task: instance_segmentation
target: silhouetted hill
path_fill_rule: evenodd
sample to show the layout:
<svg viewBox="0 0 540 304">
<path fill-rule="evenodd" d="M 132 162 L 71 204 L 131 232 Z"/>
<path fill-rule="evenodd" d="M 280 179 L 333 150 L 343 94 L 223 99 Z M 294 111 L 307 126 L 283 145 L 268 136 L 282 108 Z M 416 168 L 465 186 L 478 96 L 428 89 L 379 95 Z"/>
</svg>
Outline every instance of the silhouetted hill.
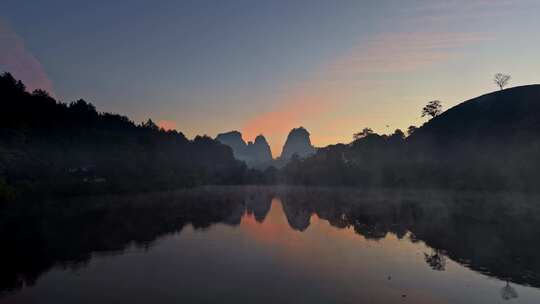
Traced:
<svg viewBox="0 0 540 304">
<path fill-rule="evenodd" d="M 248 150 L 251 155 L 259 162 L 263 163 L 272 161 L 272 156 L 270 147 L 266 139 L 263 135 L 258 135 L 255 139 L 253 143 L 249 142 L 248 143 Z"/>
<path fill-rule="evenodd" d="M 486 188 L 496 188 L 500 189 L 511 188 L 538 190 L 537 183 L 540 178 L 540 163 L 538 155 L 540 155 L 540 85 L 527 85 L 494 92 L 464 102 L 450 109 L 426 123 L 409 138 L 407 144 L 414 163 L 423 168 L 429 168 L 443 180 L 454 182 L 462 187 L 475 187 L 479 185 L 490 185 Z"/>
<path fill-rule="evenodd" d="M 234 155 L 237 159 L 244 160 L 247 158 L 246 151 L 247 143 L 243 140 L 241 132 L 235 131 L 229 131 L 231 132 L 221 133 L 217 135 L 216 140 L 227 146 L 231 147 L 232 151 L 233 151 Z"/>
<path fill-rule="evenodd" d="M 540 100 L 540 85 L 530 85 L 491 93 L 469 100 L 454 107 L 429 121 L 405 139 L 402 131 L 397 130 L 391 135 L 382 135 L 366 132 L 347 145 L 335 145 L 319 149 L 316 154 L 305 159 L 291 161 L 282 171 L 282 178 L 288 183 L 312 185 L 347 185 L 365 187 L 426 187 L 495 190 L 515 189 L 531 191 L 540 191 L 537 184 L 540 179 Z"/>
<path fill-rule="evenodd" d="M 254 142 L 249 142 L 247 143 L 243 140 L 241 132 L 236 131 L 225 132 L 217 135 L 216 140 L 232 148 L 235 157 L 239 160 L 245 161 L 250 167 L 261 167 L 270 164 L 272 160 L 272 157 L 269 145 L 263 135 L 260 135 L 256 137 Z"/>
<path fill-rule="evenodd" d="M 446 111 L 440 115 L 432 119 L 415 131 L 407 141 L 418 144 L 428 144 L 446 148 L 468 145 L 474 145 L 481 149 L 484 144 L 490 146 L 497 145 L 509 147 L 513 145 L 530 144 L 540 139 L 540 85 L 528 85 L 498 91 L 480 96 L 464 102 Z"/>
<path fill-rule="evenodd" d="M 286 160 L 291 159 L 292 156 L 296 154 L 298 157 L 302 158 L 306 157 L 315 153 L 315 149 L 312 145 L 310 139 L 310 135 L 308 131 L 302 127 L 291 129 L 285 142 L 280 158 Z"/>
</svg>

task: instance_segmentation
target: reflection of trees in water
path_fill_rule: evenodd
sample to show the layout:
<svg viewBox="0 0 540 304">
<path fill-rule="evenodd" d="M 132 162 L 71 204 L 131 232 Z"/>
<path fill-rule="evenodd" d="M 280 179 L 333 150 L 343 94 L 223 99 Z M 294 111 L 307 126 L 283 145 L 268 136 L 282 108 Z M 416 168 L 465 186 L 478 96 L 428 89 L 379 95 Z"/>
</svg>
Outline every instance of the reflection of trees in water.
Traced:
<svg viewBox="0 0 540 304">
<path fill-rule="evenodd" d="M 256 221 L 262 223 L 266 217 L 271 207 L 271 202 L 272 196 L 267 193 L 268 192 L 262 191 L 255 191 L 247 194 L 245 203 L 246 205 L 246 210 L 248 214 L 253 214 Z"/>
<path fill-rule="evenodd" d="M 238 226 L 244 210 L 242 193 L 237 191 L 194 190 L 126 196 L 108 196 L 62 201 L 49 201 L 41 203 L 21 202 L 0 213 L 0 237 L 3 243 L 0 259 L 0 293 L 21 288 L 26 285 L 33 285 L 37 278 L 52 267 L 60 264 L 69 268 L 79 267 L 89 261 L 93 252 L 118 252 L 133 244 L 140 248 L 149 248 L 157 238 L 166 234 L 179 232 L 189 223 L 196 229 L 203 229 L 220 222 Z"/>
<path fill-rule="evenodd" d="M 446 256 L 439 250 L 433 250 L 433 252 L 429 254 L 428 253 L 424 253 L 424 258 L 426 262 L 433 270 L 440 271 L 444 271 L 446 268 Z"/>
<path fill-rule="evenodd" d="M 288 200 L 282 200 L 282 204 L 284 213 L 291 228 L 295 230 L 301 231 L 305 231 L 309 227 L 311 218 L 312 212 L 310 208 L 306 208 L 307 206 L 302 204 L 298 204 L 287 199 Z"/>
<path fill-rule="evenodd" d="M 520 195 L 436 192 L 371 192 L 336 190 L 325 188 L 314 188 L 310 190 L 303 189 L 294 194 L 287 190 L 285 194 L 277 193 L 288 206 L 288 218 L 306 219 L 308 214 L 314 213 L 334 226 L 339 228 L 352 227 L 356 232 L 367 239 L 378 240 L 391 233 L 400 238 L 407 236 L 411 242 L 421 241 L 434 250 L 434 254 L 428 254 L 426 261 L 433 269 L 444 270 L 447 257 L 467 267 L 484 274 L 510 280 L 519 284 L 540 286 L 540 244 L 537 240 L 540 233 L 540 205 L 534 202 L 539 199 Z M 305 214 L 298 210 L 304 208 Z"/>
<path fill-rule="evenodd" d="M 407 236 L 410 241 L 421 241 L 433 249 L 432 253 L 423 255 L 426 263 L 435 270 L 444 270 L 448 257 L 474 270 L 521 284 L 540 286 L 540 259 L 537 254 L 540 250 L 537 238 L 540 233 L 540 213 L 530 207 L 515 208 L 521 204 L 520 200 L 508 201 L 486 197 L 462 198 L 447 194 L 364 192 L 313 188 L 261 187 L 240 188 L 230 187 L 127 196 L 98 197 L 61 202 L 33 203 L 15 205 L 0 213 L 0 236 L 3 242 L 3 249 L 0 253 L 0 292 L 33 284 L 38 277 L 52 267 L 59 264 L 77 267 L 86 264 L 94 252 L 120 251 L 130 244 L 145 248 L 150 246 L 159 237 L 165 234 L 179 232 L 188 224 L 196 229 L 207 228 L 216 223 L 238 225 L 244 213 L 252 213 L 258 222 L 263 222 L 270 209 L 272 197 L 282 199 L 284 213 L 292 229 L 303 231 L 310 225 L 310 217 L 314 214 L 338 228 L 350 228 L 367 239 L 378 240 L 391 233 L 400 238 Z M 509 285 L 505 295 L 512 295 Z"/>
<path fill-rule="evenodd" d="M 504 300 L 508 300 L 520 297 L 518 295 L 518 294 L 514 288 L 510 286 L 509 282 L 507 281 L 505 286 L 501 288 L 500 292 L 501 296 Z"/>
</svg>

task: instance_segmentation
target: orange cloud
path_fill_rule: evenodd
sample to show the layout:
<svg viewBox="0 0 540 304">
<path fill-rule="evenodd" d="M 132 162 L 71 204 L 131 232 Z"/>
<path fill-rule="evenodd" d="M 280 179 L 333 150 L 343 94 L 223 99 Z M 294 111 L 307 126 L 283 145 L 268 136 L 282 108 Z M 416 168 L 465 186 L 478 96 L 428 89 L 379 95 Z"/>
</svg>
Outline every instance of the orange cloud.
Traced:
<svg viewBox="0 0 540 304">
<path fill-rule="evenodd" d="M 280 155 L 282 146 L 288 133 L 291 129 L 305 124 L 307 118 L 319 116 L 326 112 L 331 110 L 332 104 L 332 99 L 321 92 L 312 92 L 311 94 L 307 93 L 291 96 L 273 111 L 262 113 L 248 121 L 241 130 L 245 138 L 251 139 L 260 134 L 264 134 L 269 142 L 273 155 L 276 156 Z"/>
<path fill-rule="evenodd" d="M 169 120 L 159 120 L 157 124 L 159 127 L 164 129 L 165 130 L 176 130 L 177 128 L 177 124 L 175 121 Z"/>
<path fill-rule="evenodd" d="M 0 20 L 0 71 L 4 71 L 12 73 L 14 77 L 23 81 L 29 90 L 40 89 L 46 90 L 51 96 L 55 96 L 55 94 L 51 80 L 48 77 L 41 63 L 27 50 L 23 41 L 11 28 L 7 23 Z"/>
</svg>

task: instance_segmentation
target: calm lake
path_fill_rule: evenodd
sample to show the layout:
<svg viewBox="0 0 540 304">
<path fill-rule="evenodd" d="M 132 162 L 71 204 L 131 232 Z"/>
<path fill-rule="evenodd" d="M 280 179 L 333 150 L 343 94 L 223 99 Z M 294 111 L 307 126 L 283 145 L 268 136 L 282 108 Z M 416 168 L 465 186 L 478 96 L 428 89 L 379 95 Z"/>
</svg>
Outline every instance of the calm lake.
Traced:
<svg viewBox="0 0 540 304">
<path fill-rule="evenodd" d="M 60 200 L 31 201 L 1 207 L 0 228 L 2 247 L 0 254 L 0 303 L 508 303 L 540 303 L 540 202 L 538 197 L 521 194 L 460 193 L 439 191 L 356 191 L 344 189 L 279 187 L 209 187 L 200 189 L 132 195 L 112 195 Z"/>
</svg>

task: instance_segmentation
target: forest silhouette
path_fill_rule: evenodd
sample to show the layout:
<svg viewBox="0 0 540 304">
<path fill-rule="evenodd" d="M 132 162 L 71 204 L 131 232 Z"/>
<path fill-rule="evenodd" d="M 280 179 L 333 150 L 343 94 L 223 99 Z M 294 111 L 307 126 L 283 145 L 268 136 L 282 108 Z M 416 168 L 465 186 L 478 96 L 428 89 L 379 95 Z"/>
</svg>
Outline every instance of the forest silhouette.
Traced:
<svg viewBox="0 0 540 304">
<path fill-rule="evenodd" d="M 161 129 L 151 119 L 138 125 L 123 115 L 98 112 L 92 104 L 81 99 L 67 104 L 56 100 L 43 90 L 27 91 L 24 84 L 8 73 L 3 73 L 0 78 L 0 200 L 13 199 L 23 194 L 44 193 L 59 195 L 163 190 L 204 185 L 249 184 L 278 184 L 406 188 L 435 188 L 538 191 L 537 183 L 540 174 L 540 85 L 534 85 L 505 89 L 470 100 L 441 113 L 439 101 L 433 101 L 423 110 L 433 118 L 419 128 L 410 126 L 407 137 L 400 129 L 389 135 L 378 134 L 367 128 L 354 135 L 353 142 L 319 148 L 303 157 L 292 154 L 286 163 L 280 162 L 265 168 L 253 169 L 235 158 L 231 148 L 207 136 L 197 136 L 191 141 L 178 131 Z"/>
<path fill-rule="evenodd" d="M 14 79 L 11 74 L 5 73 L 0 78 L 0 192 L 6 196 L 15 191 L 24 192 L 48 192 L 60 194 L 155 190 L 211 184 L 242 183 L 246 165 L 234 159 L 229 148 L 206 136 L 198 136 L 189 141 L 183 134 L 173 130 L 165 131 L 150 120 L 140 124 L 136 124 L 124 116 L 108 113 L 99 113 L 93 105 L 81 99 L 67 104 L 58 102 L 43 90 L 27 92 L 23 83 Z"/>
</svg>

